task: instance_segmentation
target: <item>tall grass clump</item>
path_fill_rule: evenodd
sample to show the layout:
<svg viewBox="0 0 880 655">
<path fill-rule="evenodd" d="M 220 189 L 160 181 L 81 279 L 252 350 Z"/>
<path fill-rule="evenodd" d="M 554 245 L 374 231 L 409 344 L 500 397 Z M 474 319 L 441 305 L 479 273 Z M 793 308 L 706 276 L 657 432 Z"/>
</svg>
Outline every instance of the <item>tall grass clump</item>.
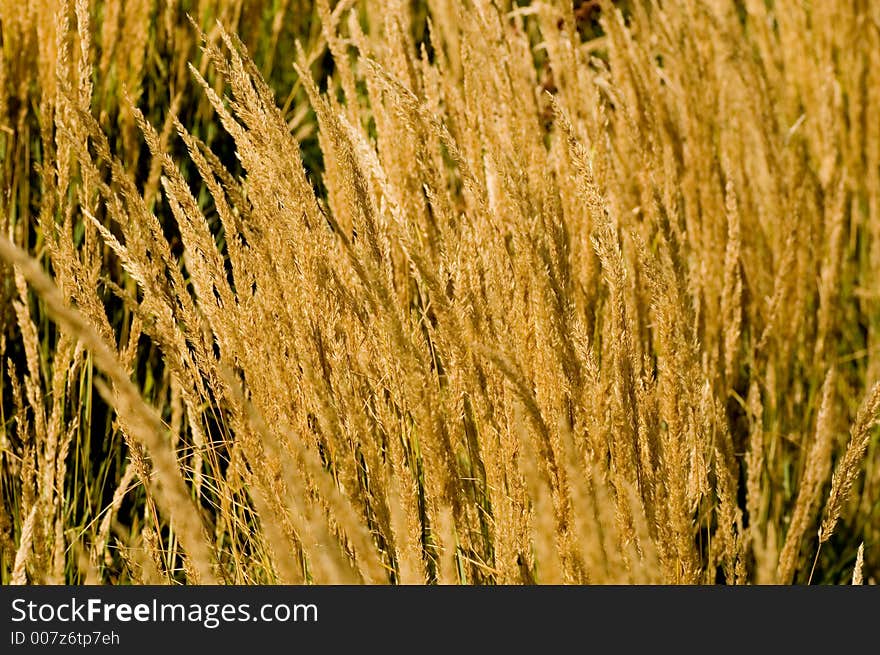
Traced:
<svg viewBox="0 0 880 655">
<path fill-rule="evenodd" d="M 880 5 L 870 2 L 664 0 L 565 2 L 346 0 L 252 2 L 33 0 L 0 3 L 0 280 L 0 577 L 3 583 L 676 583 L 873 583 L 880 567 L 880 277 Z"/>
</svg>

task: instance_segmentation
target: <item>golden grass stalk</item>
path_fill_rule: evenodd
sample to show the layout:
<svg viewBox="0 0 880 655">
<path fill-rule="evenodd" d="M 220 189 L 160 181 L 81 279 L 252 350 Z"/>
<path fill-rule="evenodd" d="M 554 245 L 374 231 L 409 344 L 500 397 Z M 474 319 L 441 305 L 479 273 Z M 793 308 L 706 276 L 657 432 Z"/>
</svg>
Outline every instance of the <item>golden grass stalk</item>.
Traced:
<svg viewBox="0 0 880 655">
<path fill-rule="evenodd" d="M 863 585 L 864 583 L 863 579 L 864 557 L 864 543 L 861 543 L 858 549 L 857 556 L 853 571 L 852 582 L 853 585 Z"/>
<path fill-rule="evenodd" d="M 868 447 L 872 430 L 880 417 L 880 383 L 875 383 L 863 401 L 850 432 L 850 438 L 846 448 L 833 473 L 830 490 L 819 531 L 819 545 L 829 540 L 838 523 L 844 505 L 848 500 L 855 482 L 861 472 L 862 462 Z"/>
</svg>

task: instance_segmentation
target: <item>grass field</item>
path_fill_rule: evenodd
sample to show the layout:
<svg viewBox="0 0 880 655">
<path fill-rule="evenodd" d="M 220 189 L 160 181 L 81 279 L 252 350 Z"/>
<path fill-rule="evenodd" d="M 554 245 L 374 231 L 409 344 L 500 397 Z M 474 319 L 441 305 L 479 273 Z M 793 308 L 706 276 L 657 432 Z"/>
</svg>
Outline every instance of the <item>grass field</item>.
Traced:
<svg viewBox="0 0 880 655">
<path fill-rule="evenodd" d="M 710 584 L 875 583 L 880 576 L 880 6 L 871 0 L 666 0 L 513 2 L 509 0 L 0 0 L 0 583 L 27 583 Z"/>
</svg>

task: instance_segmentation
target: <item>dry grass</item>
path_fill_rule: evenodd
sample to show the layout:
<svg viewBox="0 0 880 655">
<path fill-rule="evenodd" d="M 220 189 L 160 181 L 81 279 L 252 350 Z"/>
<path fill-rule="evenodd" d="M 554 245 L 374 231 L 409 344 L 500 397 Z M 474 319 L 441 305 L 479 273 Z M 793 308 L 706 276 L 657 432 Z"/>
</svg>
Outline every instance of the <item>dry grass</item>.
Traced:
<svg viewBox="0 0 880 655">
<path fill-rule="evenodd" d="M 4 284 L 0 290 L 0 577 L 3 583 L 700 583 L 872 583 L 880 570 L 880 472 L 876 426 L 880 404 L 880 7 L 872 2 L 676 0 L 623 2 L 389 1 L 243 2 L 34 0 L 0 2 L 0 257 Z"/>
</svg>

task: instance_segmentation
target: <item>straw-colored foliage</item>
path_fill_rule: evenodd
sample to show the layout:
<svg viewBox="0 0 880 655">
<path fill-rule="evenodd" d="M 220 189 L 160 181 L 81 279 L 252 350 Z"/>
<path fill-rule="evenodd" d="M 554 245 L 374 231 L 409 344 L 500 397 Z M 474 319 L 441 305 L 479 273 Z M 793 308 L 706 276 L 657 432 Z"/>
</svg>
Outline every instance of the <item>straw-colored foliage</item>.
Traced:
<svg viewBox="0 0 880 655">
<path fill-rule="evenodd" d="M 863 0 L 652 0 L 569 2 L 346 0 L 1 0 L 0 10 L 0 575 L 3 583 L 735 583 L 874 582 L 880 570 L 880 466 L 876 425 L 880 398 L 880 3 Z"/>
</svg>

